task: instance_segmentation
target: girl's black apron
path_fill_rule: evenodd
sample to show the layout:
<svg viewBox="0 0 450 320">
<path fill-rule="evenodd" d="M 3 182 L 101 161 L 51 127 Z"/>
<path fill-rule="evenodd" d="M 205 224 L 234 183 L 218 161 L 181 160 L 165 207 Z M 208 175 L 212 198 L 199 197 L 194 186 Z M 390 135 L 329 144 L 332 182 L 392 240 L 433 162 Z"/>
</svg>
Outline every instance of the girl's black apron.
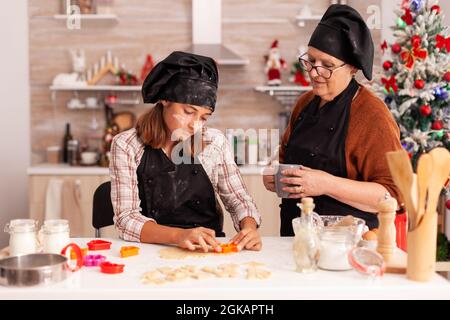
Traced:
<svg viewBox="0 0 450 320">
<path fill-rule="evenodd" d="M 193 164 L 174 164 L 161 149 L 156 149 L 146 146 L 139 166 L 137 170 L 139 195 L 141 202 L 142 213 L 146 216 L 155 219 L 158 224 L 175 227 L 186 228 L 205 227 L 215 230 L 217 237 L 225 236 L 222 230 L 223 224 L 223 214 L 217 210 L 217 205 L 213 187 L 202 165 L 192 161 Z"/>
</svg>

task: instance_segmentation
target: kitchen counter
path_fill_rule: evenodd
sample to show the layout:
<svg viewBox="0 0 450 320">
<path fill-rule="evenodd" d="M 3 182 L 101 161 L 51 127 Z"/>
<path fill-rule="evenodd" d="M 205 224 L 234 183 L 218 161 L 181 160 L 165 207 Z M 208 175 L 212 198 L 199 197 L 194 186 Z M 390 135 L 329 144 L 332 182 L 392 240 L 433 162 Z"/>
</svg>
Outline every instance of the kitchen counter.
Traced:
<svg viewBox="0 0 450 320">
<path fill-rule="evenodd" d="M 436 273 L 430 282 L 420 283 L 407 280 L 405 275 L 387 274 L 378 279 L 372 280 L 354 271 L 333 272 L 320 270 L 312 274 L 301 274 L 294 271 L 294 262 L 292 256 L 292 238 L 267 237 L 263 239 L 263 249 L 259 252 L 244 251 L 230 255 L 211 254 L 209 258 L 191 258 L 183 260 L 162 260 L 157 253 L 164 246 L 147 244 L 133 244 L 119 240 L 109 240 L 113 242 L 111 251 L 96 251 L 95 253 L 106 255 L 111 262 L 126 264 L 124 273 L 115 275 L 101 274 L 98 267 L 83 267 L 80 271 L 73 274 L 65 281 L 54 285 L 43 287 L 18 288 L 0 287 L 0 300 L 9 299 L 165 299 L 169 300 L 180 299 L 281 299 L 285 300 L 290 299 L 450 299 L 450 282 Z M 214 266 L 224 263 L 243 263 L 252 261 L 265 262 L 265 269 L 272 271 L 272 277 L 264 280 L 246 280 L 243 266 L 239 278 L 232 279 L 218 278 L 203 280 L 190 280 L 162 285 L 142 284 L 140 278 L 146 272 L 162 266 L 181 266 L 185 265 Z M 119 257 L 120 246 L 132 244 L 141 247 L 139 256 L 124 258 Z M 91 239 L 79 238 L 72 240 L 83 247 Z"/>
<path fill-rule="evenodd" d="M 65 164 L 39 164 L 28 168 L 27 173 L 29 176 L 34 175 L 75 175 L 109 175 L 109 168 L 102 167 L 96 166 L 72 166 Z M 239 166 L 242 175 L 260 175 L 264 167 L 262 166 L 247 166 Z"/>
</svg>

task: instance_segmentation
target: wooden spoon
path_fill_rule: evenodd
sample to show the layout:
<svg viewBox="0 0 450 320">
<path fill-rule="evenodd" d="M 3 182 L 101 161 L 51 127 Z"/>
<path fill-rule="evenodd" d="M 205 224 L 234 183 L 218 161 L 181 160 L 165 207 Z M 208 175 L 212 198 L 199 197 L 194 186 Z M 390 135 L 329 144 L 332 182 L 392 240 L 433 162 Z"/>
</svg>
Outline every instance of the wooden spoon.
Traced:
<svg viewBox="0 0 450 320">
<path fill-rule="evenodd" d="M 413 171 L 409 157 L 405 150 L 398 150 L 400 151 L 387 152 L 386 155 L 388 162 L 389 168 L 392 176 L 395 183 L 399 189 L 405 203 L 408 215 L 408 230 L 412 230 L 413 226 L 415 226 L 416 216 L 416 209 L 413 202 L 412 197 Z"/>
<path fill-rule="evenodd" d="M 428 190 L 433 169 L 433 160 L 430 154 L 425 153 L 420 156 L 418 163 L 417 169 L 418 183 L 418 197 L 417 218 L 417 222 L 421 221 L 421 219 L 425 213 L 426 207 L 427 192 Z M 418 226 L 417 225 L 412 227 L 414 228 Z"/>
<path fill-rule="evenodd" d="M 450 155 L 449 151 L 444 148 L 435 148 L 428 153 L 432 156 L 433 168 L 429 183 L 428 192 L 428 199 L 426 209 L 426 214 L 433 214 L 436 212 L 439 196 L 442 189 L 449 176 L 450 172 Z"/>
</svg>

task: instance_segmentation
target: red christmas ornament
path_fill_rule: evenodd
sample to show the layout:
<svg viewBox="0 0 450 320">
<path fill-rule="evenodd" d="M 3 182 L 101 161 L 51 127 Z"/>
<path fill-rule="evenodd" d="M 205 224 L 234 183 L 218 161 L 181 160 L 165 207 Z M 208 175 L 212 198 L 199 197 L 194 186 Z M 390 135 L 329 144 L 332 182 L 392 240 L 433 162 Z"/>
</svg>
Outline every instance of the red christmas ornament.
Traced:
<svg viewBox="0 0 450 320">
<path fill-rule="evenodd" d="M 385 69 L 386 71 L 390 69 L 393 65 L 394 64 L 390 61 L 385 61 L 383 64 L 384 71 Z"/>
<path fill-rule="evenodd" d="M 420 110 L 420 113 L 425 117 L 429 117 L 427 116 L 431 115 L 432 111 L 430 106 L 428 105 L 422 105 L 419 110 Z"/>
<path fill-rule="evenodd" d="M 401 52 L 401 46 L 398 44 L 393 44 L 391 48 L 393 53 L 397 54 Z"/>
<path fill-rule="evenodd" d="M 433 130 L 441 130 L 443 127 L 443 122 L 441 120 L 437 120 L 433 122 L 432 127 Z"/>
<path fill-rule="evenodd" d="M 450 72 L 446 72 L 444 75 L 444 77 L 443 77 L 446 82 L 450 82 Z"/>
<path fill-rule="evenodd" d="M 424 88 L 425 86 L 425 81 L 421 79 L 416 79 L 418 80 L 415 80 L 414 84 L 415 88 L 419 89 L 419 90 Z"/>
<path fill-rule="evenodd" d="M 411 38 L 411 43 L 413 47 L 413 48 L 417 48 L 421 46 L 421 37 L 417 35 L 416 35 Z"/>
<path fill-rule="evenodd" d="M 434 5 L 431 7 L 431 11 L 436 11 L 436 14 L 440 14 L 441 10 L 441 9 L 439 5 Z"/>
</svg>

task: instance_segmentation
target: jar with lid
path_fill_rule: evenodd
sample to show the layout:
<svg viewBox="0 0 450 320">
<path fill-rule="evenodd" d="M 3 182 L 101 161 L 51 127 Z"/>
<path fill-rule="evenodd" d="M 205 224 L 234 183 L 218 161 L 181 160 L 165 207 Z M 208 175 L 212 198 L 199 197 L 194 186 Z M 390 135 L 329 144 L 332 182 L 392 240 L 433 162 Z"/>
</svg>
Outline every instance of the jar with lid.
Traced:
<svg viewBox="0 0 450 320">
<path fill-rule="evenodd" d="M 318 267 L 322 269 L 338 271 L 348 270 L 353 269 L 348 260 L 348 252 L 354 247 L 353 235 L 352 231 L 346 227 L 339 227 L 331 226 L 322 228 L 319 236 L 321 242 L 320 257 L 318 263 Z"/>
<path fill-rule="evenodd" d="M 70 243 L 70 234 L 69 221 L 62 219 L 54 219 L 50 220 L 46 220 L 43 225 L 40 232 L 40 236 L 44 253 L 53 253 L 60 254 L 62 249 L 68 244 Z"/>
<path fill-rule="evenodd" d="M 317 262 L 319 258 L 320 248 L 320 241 L 317 234 L 317 229 L 313 222 L 313 211 L 314 207 L 313 198 L 308 198 L 303 198 L 300 206 L 302 213 L 301 211 L 300 223 L 296 230 L 293 246 L 294 258 L 296 265 L 296 271 L 298 272 L 307 273 L 317 271 Z"/>
<path fill-rule="evenodd" d="M 9 222 L 5 227 L 4 231 L 10 234 L 9 245 L 10 256 L 14 256 L 27 254 L 36 253 L 38 248 L 38 244 L 36 234 L 38 221 L 31 219 L 14 219 Z"/>
</svg>

